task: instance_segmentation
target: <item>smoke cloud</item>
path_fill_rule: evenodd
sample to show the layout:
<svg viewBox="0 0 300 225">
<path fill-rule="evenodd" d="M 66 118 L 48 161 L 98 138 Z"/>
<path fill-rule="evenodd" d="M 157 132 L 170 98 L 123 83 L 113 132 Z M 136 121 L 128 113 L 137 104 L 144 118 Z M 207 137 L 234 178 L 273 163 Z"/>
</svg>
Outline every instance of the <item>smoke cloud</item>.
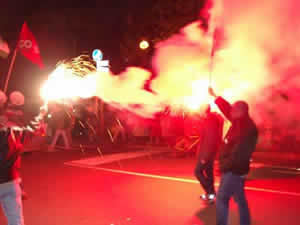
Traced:
<svg viewBox="0 0 300 225">
<path fill-rule="evenodd" d="M 236 0 L 215 1 L 210 11 L 211 20 L 209 26 L 209 31 L 203 34 L 196 23 L 182 29 L 181 33 L 159 44 L 154 58 L 153 63 L 159 75 L 153 82 L 152 87 L 155 91 L 166 97 L 172 97 L 188 94 L 190 84 L 193 80 L 208 79 L 211 43 L 213 36 L 212 31 L 219 26 L 224 30 L 223 46 L 215 52 L 212 76 L 212 85 L 218 93 L 232 102 L 239 99 L 243 99 L 249 102 L 251 114 L 260 127 L 273 127 L 276 135 L 280 136 L 291 135 L 296 137 L 299 132 L 299 121 L 297 117 L 300 111 L 298 104 L 300 95 L 300 79 L 298 75 L 300 71 L 299 63 L 300 49 L 298 43 L 300 32 L 300 21 L 297 17 L 300 7 L 300 2 L 296 0 L 281 1 L 277 0 L 246 0 L 242 1 Z M 206 90 L 202 90 L 204 96 Z"/>
<path fill-rule="evenodd" d="M 289 132 L 293 135 L 298 134 L 299 127 L 297 117 L 300 112 L 298 104 L 300 96 L 300 79 L 298 75 L 300 71 L 300 46 L 298 42 L 300 38 L 300 22 L 298 15 L 300 4 L 299 0 L 214 0 L 208 0 L 209 4 L 200 12 L 209 19 L 208 31 L 202 28 L 199 20 L 185 27 L 177 34 L 158 44 L 153 59 L 153 67 L 157 75 L 150 85 L 154 93 L 145 90 L 144 85 L 151 75 L 149 71 L 138 68 L 130 68 L 118 77 L 111 74 L 98 76 L 96 95 L 107 102 L 134 112 L 145 117 L 150 117 L 156 112 L 162 110 L 165 105 L 178 106 L 184 106 L 188 97 L 197 96 L 192 100 L 206 103 L 210 100 L 207 95 L 207 86 L 212 85 L 218 94 L 226 98 L 231 102 L 241 99 L 248 101 L 250 105 L 250 112 L 259 126 L 269 126 L 278 127 L 277 133 L 281 131 Z M 211 64 L 211 51 L 214 45 L 214 33 L 216 29 L 223 31 L 223 35 L 219 36 L 218 45 Z"/>
</svg>

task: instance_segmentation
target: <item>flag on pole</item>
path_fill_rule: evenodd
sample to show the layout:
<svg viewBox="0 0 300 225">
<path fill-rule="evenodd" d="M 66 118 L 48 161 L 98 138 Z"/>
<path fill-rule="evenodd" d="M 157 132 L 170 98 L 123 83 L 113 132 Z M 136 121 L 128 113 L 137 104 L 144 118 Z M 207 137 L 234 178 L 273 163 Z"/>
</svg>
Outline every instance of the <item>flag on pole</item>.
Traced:
<svg viewBox="0 0 300 225">
<path fill-rule="evenodd" d="M 214 30 L 213 37 L 213 44 L 211 54 L 212 58 L 213 57 L 216 51 L 220 49 L 224 46 L 225 38 L 225 32 L 223 27 L 218 27 Z"/>
<path fill-rule="evenodd" d="M 40 54 L 39 48 L 34 36 L 30 30 L 29 29 L 26 22 L 24 22 L 20 35 L 18 43 L 17 50 L 21 50 L 19 51 L 28 59 L 33 63 L 36 64 L 42 69 L 44 65 L 43 65 Z"/>
</svg>

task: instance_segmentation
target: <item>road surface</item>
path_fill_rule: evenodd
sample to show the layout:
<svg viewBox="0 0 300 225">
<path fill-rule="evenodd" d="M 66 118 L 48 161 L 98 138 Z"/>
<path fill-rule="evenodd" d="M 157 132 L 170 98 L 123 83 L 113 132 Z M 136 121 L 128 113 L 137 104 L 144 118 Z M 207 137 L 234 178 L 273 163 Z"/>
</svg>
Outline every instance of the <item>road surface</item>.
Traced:
<svg viewBox="0 0 300 225">
<path fill-rule="evenodd" d="M 165 153 L 137 155 L 133 153 L 114 155 L 106 155 L 102 158 L 94 152 L 83 153 L 79 151 L 58 151 L 53 153 L 43 152 L 36 152 L 24 156 L 22 168 L 25 188 L 29 196 L 28 200 L 24 201 L 24 207 L 25 221 L 27 225 L 137 225 L 215 225 L 215 205 L 206 206 L 199 198 L 203 191 L 193 175 L 195 159 L 191 158 L 175 158 Z M 299 225 L 300 203 L 300 171 L 284 169 L 276 169 L 262 163 L 254 163 L 246 188 L 253 221 L 252 225 L 280 225 L 284 224 Z M 230 225 L 238 225 L 238 212 L 235 204 L 231 201 L 230 216 Z M 0 212 L 0 224 L 5 224 L 4 216 Z M 219 177 L 217 172 L 216 187 L 218 186 Z"/>
</svg>

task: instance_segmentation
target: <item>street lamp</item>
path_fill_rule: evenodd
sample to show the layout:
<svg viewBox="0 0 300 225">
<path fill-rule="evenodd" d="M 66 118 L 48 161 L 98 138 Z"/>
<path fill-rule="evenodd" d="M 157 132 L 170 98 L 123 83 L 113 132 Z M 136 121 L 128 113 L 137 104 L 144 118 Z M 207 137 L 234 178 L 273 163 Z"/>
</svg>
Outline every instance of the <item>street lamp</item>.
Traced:
<svg viewBox="0 0 300 225">
<path fill-rule="evenodd" d="M 149 42 L 145 40 L 142 40 L 139 45 L 140 49 L 145 50 L 149 47 Z"/>
</svg>

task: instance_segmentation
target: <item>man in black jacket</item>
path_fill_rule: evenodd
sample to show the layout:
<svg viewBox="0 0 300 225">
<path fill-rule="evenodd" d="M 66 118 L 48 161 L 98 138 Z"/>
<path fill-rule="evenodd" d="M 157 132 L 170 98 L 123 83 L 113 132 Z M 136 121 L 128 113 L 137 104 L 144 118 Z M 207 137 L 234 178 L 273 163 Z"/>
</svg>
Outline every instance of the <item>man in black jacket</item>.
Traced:
<svg viewBox="0 0 300 225">
<path fill-rule="evenodd" d="M 245 177 L 249 172 L 251 156 L 255 149 L 258 136 L 258 132 L 255 124 L 249 115 L 247 102 L 242 101 L 238 101 L 231 106 L 226 100 L 221 97 L 217 97 L 212 88 L 209 88 L 209 94 L 216 98 L 215 102 L 226 118 L 231 122 L 231 126 L 225 138 L 220 154 L 220 170 L 222 174 L 216 202 L 217 216 L 217 225 L 228 225 L 228 213 L 229 201 L 232 196 L 237 203 L 240 215 L 240 225 L 250 225 L 250 215 L 247 201 L 245 195 L 244 189 L 245 181 Z"/>
<path fill-rule="evenodd" d="M 209 203 L 213 203 L 215 199 L 214 176 L 213 172 L 214 170 L 214 163 L 216 155 L 222 141 L 222 137 L 223 123 L 221 116 L 217 114 L 210 111 L 210 106 L 207 107 L 205 114 L 204 121 L 202 129 L 200 142 L 197 149 L 197 158 L 198 158 L 195 170 L 195 175 L 199 181 L 206 193 L 201 195 L 201 199 Z"/>
</svg>

